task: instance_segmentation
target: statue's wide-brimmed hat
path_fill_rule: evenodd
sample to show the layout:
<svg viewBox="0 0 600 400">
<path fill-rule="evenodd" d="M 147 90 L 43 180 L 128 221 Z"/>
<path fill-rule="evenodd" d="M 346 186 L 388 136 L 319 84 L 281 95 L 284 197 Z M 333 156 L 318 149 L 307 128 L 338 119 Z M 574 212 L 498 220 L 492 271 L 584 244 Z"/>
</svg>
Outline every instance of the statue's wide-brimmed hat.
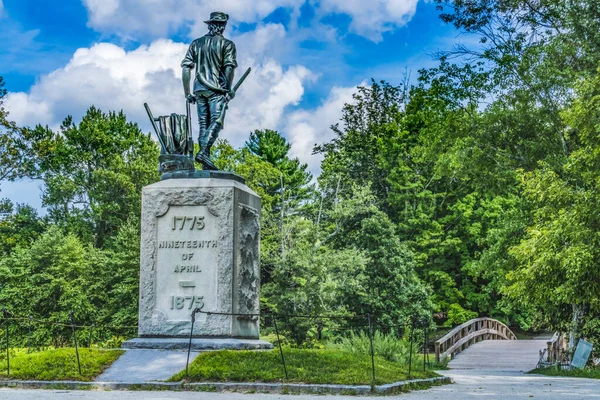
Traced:
<svg viewBox="0 0 600 400">
<path fill-rule="evenodd" d="M 228 21 L 229 17 L 229 15 L 223 12 L 212 12 L 210 15 L 210 19 L 203 22 L 207 23 L 216 22 L 221 22 L 223 23 Z"/>
</svg>

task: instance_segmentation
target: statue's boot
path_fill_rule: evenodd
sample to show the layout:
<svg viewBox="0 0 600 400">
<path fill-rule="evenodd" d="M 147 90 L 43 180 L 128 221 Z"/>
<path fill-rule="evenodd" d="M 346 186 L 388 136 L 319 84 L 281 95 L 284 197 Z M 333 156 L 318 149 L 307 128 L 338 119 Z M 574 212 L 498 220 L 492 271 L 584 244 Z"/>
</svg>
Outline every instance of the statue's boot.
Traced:
<svg viewBox="0 0 600 400">
<path fill-rule="evenodd" d="M 214 164 L 210 160 L 210 150 L 212 146 L 216 140 L 221 129 L 220 123 L 213 122 L 207 129 L 200 141 L 200 150 L 194 159 L 203 165 L 203 169 L 218 170 Z"/>
<path fill-rule="evenodd" d="M 203 170 L 211 170 L 218 171 L 218 169 L 210 159 L 206 158 L 203 154 L 199 153 L 196 157 L 195 160 L 202 164 Z"/>
</svg>

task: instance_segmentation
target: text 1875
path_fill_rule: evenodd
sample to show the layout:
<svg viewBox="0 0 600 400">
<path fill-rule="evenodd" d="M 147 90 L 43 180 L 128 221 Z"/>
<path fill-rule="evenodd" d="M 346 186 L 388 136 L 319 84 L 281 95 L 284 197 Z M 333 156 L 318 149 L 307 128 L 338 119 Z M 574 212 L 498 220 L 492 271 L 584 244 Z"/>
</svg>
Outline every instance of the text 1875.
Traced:
<svg viewBox="0 0 600 400">
<path fill-rule="evenodd" d="M 190 310 L 194 308 L 202 309 L 204 305 L 203 300 L 203 296 L 171 296 L 170 301 L 170 309 L 176 309 L 180 310 L 186 308 Z"/>
</svg>

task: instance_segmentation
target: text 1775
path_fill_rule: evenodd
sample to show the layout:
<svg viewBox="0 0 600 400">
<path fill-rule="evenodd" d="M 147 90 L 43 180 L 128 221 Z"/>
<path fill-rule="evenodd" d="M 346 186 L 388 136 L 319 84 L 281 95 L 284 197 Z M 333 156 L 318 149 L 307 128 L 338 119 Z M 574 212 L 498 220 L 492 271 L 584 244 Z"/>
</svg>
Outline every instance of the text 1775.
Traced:
<svg viewBox="0 0 600 400">
<path fill-rule="evenodd" d="M 174 216 L 172 223 L 172 230 L 178 230 L 176 229 L 182 230 L 187 227 L 189 227 L 189 230 L 201 230 L 205 227 L 204 216 L 186 217 L 178 216 Z"/>
</svg>

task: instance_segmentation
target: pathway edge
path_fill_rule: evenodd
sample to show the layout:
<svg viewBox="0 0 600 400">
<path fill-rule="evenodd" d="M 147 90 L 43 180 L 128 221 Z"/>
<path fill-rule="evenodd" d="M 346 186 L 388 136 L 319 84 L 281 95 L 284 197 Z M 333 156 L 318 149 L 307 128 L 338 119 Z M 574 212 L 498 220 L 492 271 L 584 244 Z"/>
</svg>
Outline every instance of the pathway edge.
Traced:
<svg viewBox="0 0 600 400">
<path fill-rule="evenodd" d="M 172 391 L 197 391 L 220 392 L 247 392 L 284 394 L 291 393 L 363 395 L 373 394 L 369 385 L 343 385 L 321 384 L 279 383 L 266 383 L 210 382 L 194 383 L 174 382 L 150 382 L 140 383 L 118 382 L 91 382 L 69 381 L 34 381 L 9 380 L 0 382 L 0 388 L 27 389 L 74 390 L 123 390 L 138 391 L 142 390 L 157 391 L 165 390 Z M 427 388 L 432 386 L 453 383 L 452 378 L 444 376 L 430 378 L 401 381 L 389 384 L 375 386 L 374 394 L 388 395 L 410 390 Z"/>
</svg>

